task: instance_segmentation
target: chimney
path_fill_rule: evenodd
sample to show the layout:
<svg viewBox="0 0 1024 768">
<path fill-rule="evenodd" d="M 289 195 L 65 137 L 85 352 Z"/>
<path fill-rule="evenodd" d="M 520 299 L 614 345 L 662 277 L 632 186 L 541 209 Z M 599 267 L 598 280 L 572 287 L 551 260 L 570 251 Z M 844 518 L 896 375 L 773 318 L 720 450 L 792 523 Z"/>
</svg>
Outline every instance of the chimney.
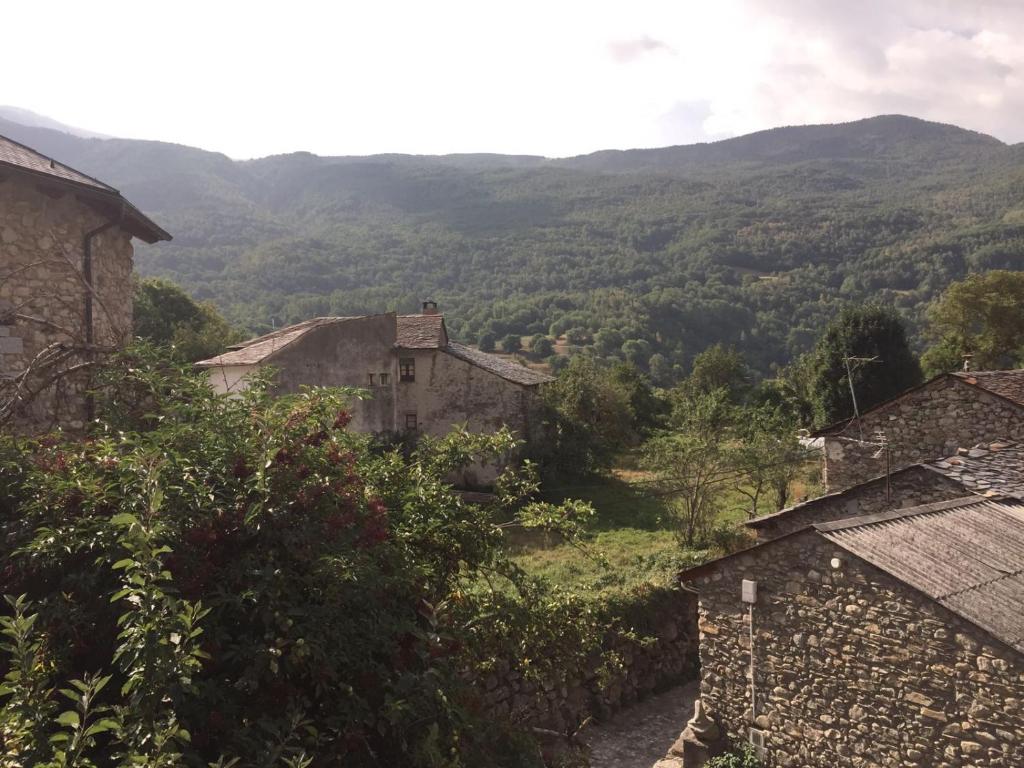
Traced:
<svg viewBox="0 0 1024 768">
<path fill-rule="evenodd" d="M 422 302 L 422 315 L 434 315 L 439 314 L 438 309 L 437 302 L 432 300 L 427 300 Z"/>
</svg>

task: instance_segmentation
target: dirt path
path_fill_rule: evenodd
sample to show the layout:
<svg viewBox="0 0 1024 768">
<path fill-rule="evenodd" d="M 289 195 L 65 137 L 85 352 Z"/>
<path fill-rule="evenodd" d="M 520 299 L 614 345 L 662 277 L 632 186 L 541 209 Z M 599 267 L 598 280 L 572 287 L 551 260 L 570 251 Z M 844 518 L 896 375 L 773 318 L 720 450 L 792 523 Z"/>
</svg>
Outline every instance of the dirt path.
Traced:
<svg viewBox="0 0 1024 768">
<path fill-rule="evenodd" d="M 647 699 L 634 706 L 617 713 L 610 721 L 589 726 L 582 735 L 591 747 L 591 768 L 649 768 L 665 755 L 693 713 L 693 704 L 698 692 L 698 683 L 692 682 Z"/>
</svg>

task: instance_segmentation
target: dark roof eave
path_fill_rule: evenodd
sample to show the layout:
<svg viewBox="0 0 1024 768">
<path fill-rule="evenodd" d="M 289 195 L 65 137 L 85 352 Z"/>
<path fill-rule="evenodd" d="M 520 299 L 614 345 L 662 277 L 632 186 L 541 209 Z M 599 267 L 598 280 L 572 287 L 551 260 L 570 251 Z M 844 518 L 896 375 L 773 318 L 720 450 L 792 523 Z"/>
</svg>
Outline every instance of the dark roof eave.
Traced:
<svg viewBox="0 0 1024 768">
<path fill-rule="evenodd" d="M 149 244 L 172 240 L 172 236 L 143 214 L 114 188 L 103 185 L 106 189 L 73 180 L 50 175 L 14 164 L 0 161 L 0 169 L 4 169 L 33 178 L 47 185 L 67 188 L 74 191 L 77 196 L 103 204 L 112 204 L 123 209 L 125 216 L 122 226 L 125 230 Z"/>
</svg>

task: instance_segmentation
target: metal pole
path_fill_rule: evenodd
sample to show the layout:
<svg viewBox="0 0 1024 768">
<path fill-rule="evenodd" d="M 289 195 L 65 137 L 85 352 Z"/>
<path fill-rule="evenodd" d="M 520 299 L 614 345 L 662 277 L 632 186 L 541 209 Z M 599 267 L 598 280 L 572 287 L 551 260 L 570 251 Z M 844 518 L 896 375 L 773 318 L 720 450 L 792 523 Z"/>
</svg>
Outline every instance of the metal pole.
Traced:
<svg viewBox="0 0 1024 768">
<path fill-rule="evenodd" d="M 852 380 L 852 374 L 850 366 L 850 357 L 844 357 L 844 362 L 847 373 L 847 378 L 852 400 L 855 418 L 857 423 L 860 440 L 863 441 L 863 432 L 854 388 Z"/>
</svg>

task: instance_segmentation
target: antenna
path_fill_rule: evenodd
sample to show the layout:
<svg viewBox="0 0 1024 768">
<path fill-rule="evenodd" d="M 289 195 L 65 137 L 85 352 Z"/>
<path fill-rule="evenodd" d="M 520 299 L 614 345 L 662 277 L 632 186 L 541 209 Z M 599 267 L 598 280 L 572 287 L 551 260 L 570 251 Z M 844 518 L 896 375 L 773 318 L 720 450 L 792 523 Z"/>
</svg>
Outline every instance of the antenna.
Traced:
<svg viewBox="0 0 1024 768">
<path fill-rule="evenodd" d="M 875 459 L 885 457 L 886 498 L 887 507 L 891 509 L 891 449 L 886 434 L 881 430 L 877 430 L 873 435 L 875 443 L 879 446 L 878 450 L 871 456 Z"/>
<path fill-rule="evenodd" d="M 843 357 L 847 375 L 847 379 L 851 395 L 855 419 L 857 424 L 861 442 L 864 440 L 863 431 L 852 377 L 852 373 L 859 365 L 855 365 L 851 370 L 851 362 L 858 364 L 866 364 L 882 362 L 877 356 L 869 358 L 851 356 Z"/>
</svg>

